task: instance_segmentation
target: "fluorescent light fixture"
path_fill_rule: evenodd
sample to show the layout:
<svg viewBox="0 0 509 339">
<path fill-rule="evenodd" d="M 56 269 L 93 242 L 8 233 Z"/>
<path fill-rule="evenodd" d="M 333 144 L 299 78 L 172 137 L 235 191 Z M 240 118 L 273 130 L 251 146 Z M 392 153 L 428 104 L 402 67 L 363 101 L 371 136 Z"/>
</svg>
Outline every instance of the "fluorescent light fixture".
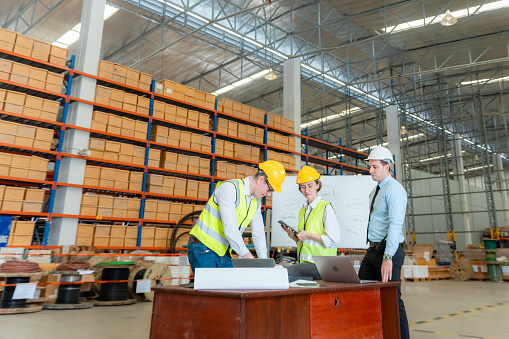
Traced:
<svg viewBox="0 0 509 339">
<path fill-rule="evenodd" d="M 269 48 L 266 48 L 267 51 L 284 59 L 288 59 L 288 56 L 285 55 Z"/>
<path fill-rule="evenodd" d="M 300 125 L 301 129 L 319 124 L 323 122 L 327 122 L 341 117 L 346 115 L 348 113 L 352 113 L 361 110 L 359 107 L 354 107 L 349 110 L 341 111 L 343 112 L 331 115 L 308 122 Z"/>
<path fill-rule="evenodd" d="M 506 76 L 506 77 L 491 79 L 483 79 L 472 81 L 461 82 L 460 85 L 474 85 L 488 83 L 492 83 L 504 81 L 509 81 L 509 76 Z"/>
<path fill-rule="evenodd" d="M 262 71 L 261 71 L 243 79 L 237 81 L 230 85 L 228 85 L 217 90 L 211 93 L 212 94 L 217 96 L 218 95 L 223 94 L 235 88 L 237 88 L 249 83 L 254 80 L 262 77 L 266 75 L 270 71 L 267 69 Z"/>
<path fill-rule="evenodd" d="M 262 47 L 265 47 L 261 44 L 257 42 L 246 37 L 244 37 L 244 39 L 245 41 L 250 43 L 258 47 L 264 48 Z"/>
<path fill-rule="evenodd" d="M 214 24 L 211 25 L 230 34 L 236 36 L 240 38 L 243 38 L 243 36 L 222 26 L 214 23 Z"/>
<path fill-rule="evenodd" d="M 485 165 L 485 166 L 472 167 L 470 168 L 464 169 L 464 172 L 472 171 L 481 169 L 489 167 Z M 493 167 L 493 164 L 489 164 L 490 167 Z"/>
<path fill-rule="evenodd" d="M 67 48 L 74 43 L 79 40 L 81 27 L 81 23 L 79 23 L 55 41 L 55 42 L 51 44 L 59 47 Z M 104 17 L 104 21 L 109 18 L 119 10 L 115 7 L 108 4 L 106 4 L 105 7 Z"/>
<path fill-rule="evenodd" d="M 209 23 L 210 21 L 198 15 L 193 13 L 194 12 L 187 11 L 186 12 L 188 15 L 193 17 L 205 23 Z"/>
<path fill-rule="evenodd" d="M 212 92 L 213 95 L 217 95 L 225 93 L 235 88 L 233 87 L 235 86 L 229 85 Z"/>
<path fill-rule="evenodd" d="M 450 13 L 453 17 L 458 18 L 466 17 L 471 15 L 493 11 L 504 8 L 509 7 L 509 0 L 503 0 L 487 4 L 483 4 L 482 6 L 474 6 L 467 8 L 454 11 Z M 386 28 L 382 28 L 381 31 L 385 33 L 391 32 L 391 33 L 418 28 L 428 25 L 439 23 L 442 19 L 441 14 L 436 16 L 432 16 L 399 24 L 395 26 L 389 26 Z"/>
<path fill-rule="evenodd" d="M 316 73 L 316 74 L 320 75 L 323 74 L 319 71 L 305 64 L 301 64 L 301 68 L 302 67 L 311 71 L 312 72 Z"/>
<path fill-rule="evenodd" d="M 244 85 L 252 81 L 253 81 L 253 79 L 249 77 L 247 77 L 232 84 L 232 86 L 237 87 L 243 86 Z"/>
<path fill-rule="evenodd" d="M 253 79 L 253 80 L 264 76 L 270 71 L 267 69 L 265 70 L 264 70 L 255 74 L 250 76 L 249 78 Z"/>
</svg>

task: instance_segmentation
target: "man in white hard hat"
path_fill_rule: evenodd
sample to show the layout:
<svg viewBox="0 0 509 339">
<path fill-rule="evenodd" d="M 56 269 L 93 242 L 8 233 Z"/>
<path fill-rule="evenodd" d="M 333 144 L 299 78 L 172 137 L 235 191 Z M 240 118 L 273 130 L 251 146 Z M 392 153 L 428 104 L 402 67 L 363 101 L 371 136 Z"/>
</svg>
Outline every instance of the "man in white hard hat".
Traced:
<svg viewBox="0 0 509 339">
<path fill-rule="evenodd" d="M 404 254 L 401 244 L 404 240 L 403 229 L 407 203 L 407 193 L 400 183 L 390 175 L 390 165 L 394 163 L 392 154 L 387 148 L 380 146 L 372 150 L 366 161 L 369 165 L 369 172 L 373 180 L 379 183 L 369 196 L 370 208 L 367 235 L 367 241 L 369 247 L 360 267 L 359 274 L 360 279 L 380 280 L 384 282 L 391 281 L 400 281 L 401 270 L 404 260 Z M 401 290 L 398 286 L 398 292 L 401 338 L 409 338 L 409 328 L 404 304 L 401 298 Z"/>
</svg>

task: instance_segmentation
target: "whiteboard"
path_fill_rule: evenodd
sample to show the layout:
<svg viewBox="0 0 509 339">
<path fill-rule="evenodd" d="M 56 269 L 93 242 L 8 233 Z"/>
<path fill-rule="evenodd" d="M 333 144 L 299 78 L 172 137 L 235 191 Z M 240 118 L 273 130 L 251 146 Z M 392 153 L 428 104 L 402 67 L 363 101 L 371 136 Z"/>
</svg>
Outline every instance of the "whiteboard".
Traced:
<svg viewBox="0 0 509 339">
<path fill-rule="evenodd" d="M 369 195 L 377 183 L 368 175 L 361 176 L 321 176 L 322 187 L 318 194 L 324 199 L 331 203 L 336 213 L 337 219 L 341 229 L 341 236 L 339 248 L 367 248 L 366 239 L 367 226 L 369 215 Z M 284 232 L 277 220 L 282 220 L 296 230 L 298 226 L 299 211 L 306 200 L 300 192 L 296 183 L 296 176 L 287 176 L 282 186 L 282 193 L 277 193 L 273 195 L 271 228 L 271 247 L 296 247 L 296 243 Z"/>
</svg>

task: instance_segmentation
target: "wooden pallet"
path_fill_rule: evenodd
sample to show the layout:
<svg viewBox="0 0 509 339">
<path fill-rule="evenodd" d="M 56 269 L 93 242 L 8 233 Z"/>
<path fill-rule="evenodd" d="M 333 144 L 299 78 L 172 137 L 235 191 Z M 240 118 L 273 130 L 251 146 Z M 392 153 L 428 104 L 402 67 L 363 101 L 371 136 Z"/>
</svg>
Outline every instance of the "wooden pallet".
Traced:
<svg viewBox="0 0 509 339">
<path fill-rule="evenodd" d="M 407 281 L 415 281 L 413 282 L 420 281 L 427 281 L 430 279 L 428 278 L 404 278 L 405 283 Z"/>
<path fill-rule="evenodd" d="M 448 267 L 429 267 L 428 270 L 429 279 L 432 280 L 442 280 L 451 279 L 451 274 Z"/>
</svg>

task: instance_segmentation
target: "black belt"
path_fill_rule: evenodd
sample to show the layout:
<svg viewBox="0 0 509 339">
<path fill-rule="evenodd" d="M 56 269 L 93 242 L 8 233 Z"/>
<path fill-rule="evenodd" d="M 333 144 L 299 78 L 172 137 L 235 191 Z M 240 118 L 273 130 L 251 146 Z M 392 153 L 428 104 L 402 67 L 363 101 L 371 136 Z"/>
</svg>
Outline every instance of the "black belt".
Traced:
<svg viewBox="0 0 509 339">
<path fill-rule="evenodd" d="M 369 247 L 377 247 L 380 242 L 375 242 L 369 241 Z"/>
<path fill-rule="evenodd" d="M 192 235 L 190 235 L 191 244 L 192 243 L 201 243 L 201 241 Z"/>
</svg>

